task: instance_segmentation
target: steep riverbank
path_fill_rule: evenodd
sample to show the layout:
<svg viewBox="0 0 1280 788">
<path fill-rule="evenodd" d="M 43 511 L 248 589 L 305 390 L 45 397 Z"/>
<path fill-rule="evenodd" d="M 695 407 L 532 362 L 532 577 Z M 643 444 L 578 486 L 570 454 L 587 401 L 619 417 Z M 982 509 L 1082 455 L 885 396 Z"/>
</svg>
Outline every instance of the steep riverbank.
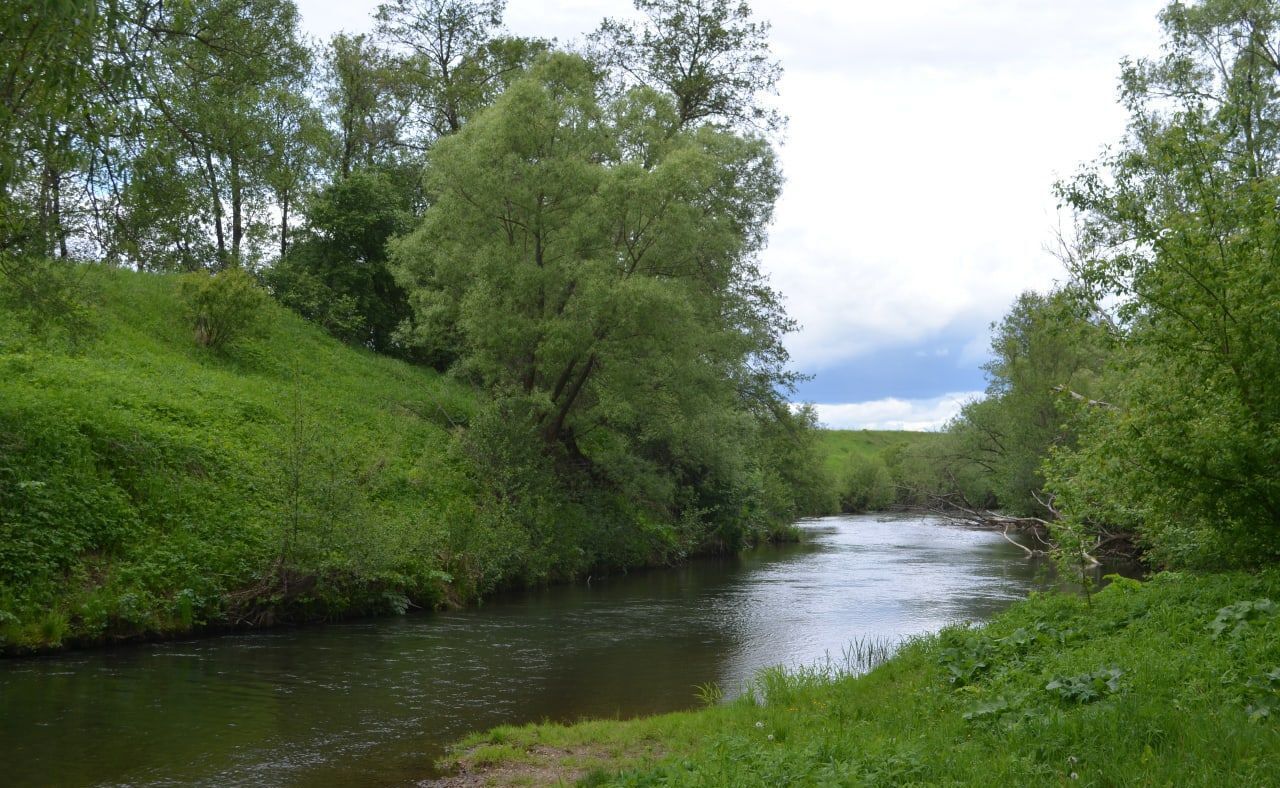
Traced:
<svg viewBox="0 0 1280 788">
<path fill-rule="evenodd" d="M 529 464 L 495 450 L 481 457 L 466 436 L 487 395 L 448 376 L 340 343 L 296 315 L 267 301 L 258 308 L 252 333 L 220 350 L 198 346 L 178 277 L 83 265 L 74 271 L 83 312 L 68 331 L 37 331 L 26 315 L 0 307 L 0 653 L 24 653 L 214 631 L 463 605 L 508 588 L 536 587 L 639 566 L 675 564 L 695 553 L 734 549 L 766 538 L 785 538 L 793 512 L 783 510 L 746 521 L 710 522 L 599 484 L 578 486 L 529 473 Z"/>
<path fill-rule="evenodd" d="M 1280 777 L 1280 571 L 1257 574 L 1163 573 L 1142 584 L 1128 579 L 1114 583 L 1089 600 L 1061 594 L 1040 595 L 1018 604 L 982 628 L 954 628 L 914 641 L 867 675 L 850 678 L 819 670 L 761 673 L 749 695 L 708 709 L 632 720 L 497 728 L 461 741 L 449 762 L 455 773 L 436 785 L 546 784 L 561 780 L 586 785 L 1077 785 L 1276 785 Z"/>
</svg>

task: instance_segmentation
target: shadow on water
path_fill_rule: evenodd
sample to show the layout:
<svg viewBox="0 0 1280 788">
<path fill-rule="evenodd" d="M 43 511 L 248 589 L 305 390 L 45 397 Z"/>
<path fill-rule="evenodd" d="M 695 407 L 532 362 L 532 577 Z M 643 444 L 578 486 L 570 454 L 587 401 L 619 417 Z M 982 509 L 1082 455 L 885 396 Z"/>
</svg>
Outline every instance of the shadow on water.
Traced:
<svg viewBox="0 0 1280 788">
<path fill-rule="evenodd" d="M 398 785 L 430 775 L 445 745 L 470 731 L 507 723 L 642 715 L 695 706 L 695 685 L 716 682 L 732 696 L 763 666 L 809 664 L 840 652 L 853 640 L 895 640 L 963 620 L 982 621 L 1032 590 L 1054 583 L 1042 563 L 1032 562 L 997 533 L 949 526 L 919 516 L 886 520 L 861 516 L 804 521 L 804 543 L 763 548 L 745 554 L 502 598 L 470 610 L 168 643 L 0 663 L 0 761 L 11 784 Z"/>
</svg>

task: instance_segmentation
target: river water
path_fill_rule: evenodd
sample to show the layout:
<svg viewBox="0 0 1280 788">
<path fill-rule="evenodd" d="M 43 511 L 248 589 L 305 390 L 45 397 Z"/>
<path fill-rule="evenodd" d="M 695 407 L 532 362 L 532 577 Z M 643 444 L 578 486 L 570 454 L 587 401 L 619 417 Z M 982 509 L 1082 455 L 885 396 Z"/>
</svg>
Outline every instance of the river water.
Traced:
<svg viewBox="0 0 1280 788">
<path fill-rule="evenodd" d="M 500 598 L 474 609 L 84 652 L 0 663 L 0 783 L 15 785 L 404 785 L 430 775 L 445 746 L 468 732 L 507 723 L 641 715 L 696 706 L 695 685 L 716 682 L 732 696 L 763 666 L 808 664 L 839 655 L 852 640 L 897 639 L 965 620 L 982 621 L 1043 584 L 1043 568 L 997 533 L 943 524 L 930 518 L 851 516 L 802 521 L 803 543 L 759 549 L 746 554 Z"/>
</svg>

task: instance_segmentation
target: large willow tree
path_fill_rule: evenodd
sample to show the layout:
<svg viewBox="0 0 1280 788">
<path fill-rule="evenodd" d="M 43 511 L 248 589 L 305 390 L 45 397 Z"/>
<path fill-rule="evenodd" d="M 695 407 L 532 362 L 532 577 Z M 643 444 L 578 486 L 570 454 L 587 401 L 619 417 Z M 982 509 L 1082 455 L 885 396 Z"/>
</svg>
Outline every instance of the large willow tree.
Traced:
<svg viewBox="0 0 1280 788">
<path fill-rule="evenodd" d="M 672 98 L 642 87 L 603 107 L 598 71 L 577 56 L 557 54 L 544 58 L 489 108 L 432 150 L 426 180 L 431 202 L 421 227 L 393 247 L 393 267 L 415 306 L 414 340 L 457 357 L 457 371 L 476 379 L 505 401 L 517 428 L 539 437 L 548 454 L 664 503 L 674 503 L 680 487 L 697 488 L 703 508 L 725 505 L 706 501 L 727 489 L 761 488 L 761 458 L 754 445 L 763 419 L 785 418 L 777 390 L 789 384 L 779 335 L 789 326 L 772 291 L 763 283 L 755 262 L 780 184 L 776 163 L 768 143 L 706 126 L 683 131 Z"/>
<path fill-rule="evenodd" d="M 1088 408 L 1089 429 L 1080 451 L 1059 455 L 1057 474 L 1063 502 L 1076 520 L 1132 525 L 1141 531 L 1158 558 L 1172 562 L 1265 562 L 1280 558 L 1280 257 L 1280 5 L 1272 0 L 1208 0 L 1170 5 L 1160 17 L 1167 37 L 1164 56 L 1126 65 L 1121 88 L 1132 119 L 1124 143 L 1092 169 L 1061 188 L 1065 199 L 1080 212 L 1081 247 L 1075 275 L 1117 304 L 1115 319 L 1125 343 L 1110 407 Z"/>
</svg>

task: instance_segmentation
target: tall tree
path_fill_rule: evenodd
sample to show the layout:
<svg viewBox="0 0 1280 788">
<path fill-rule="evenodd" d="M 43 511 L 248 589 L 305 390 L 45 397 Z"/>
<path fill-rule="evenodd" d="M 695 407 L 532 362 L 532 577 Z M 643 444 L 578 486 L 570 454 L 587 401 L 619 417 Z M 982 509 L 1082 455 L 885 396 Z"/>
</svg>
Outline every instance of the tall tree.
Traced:
<svg viewBox="0 0 1280 788">
<path fill-rule="evenodd" d="M 788 384 L 779 334 L 790 326 L 753 264 L 780 185 L 775 160 L 767 143 L 705 128 L 670 136 L 637 129 L 664 113 L 607 110 L 598 102 L 599 84 L 594 68 L 575 56 L 556 54 L 544 60 L 455 136 L 440 141 L 431 153 L 427 181 L 433 199 L 420 228 L 393 246 L 393 270 L 409 293 L 421 342 L 454 337 L 460 368 L 500 396 L 521 402 L 530 428 L 554 454 L 588 464 L 621 484 L 668 478 L 671 468 L 683 468 L 683 483 L 723 490 L 726 478 L 741 479 L 741 472 L 726 470 L 750 461 L 740 449 L 754 419 L 779 404 L 777 389 Z M 622 138 L 652 140 L 645 149 L 619 147 Z M 623 101 L 663 101 L 652 94 L 633 94 Z"/>
<path fill-rule="evenodd" d="M 985 366 L 989 381 L 985 398 L 966 404 L 949 427 L 950 440 L 938 446 L 938 453 L 954 465 L 967 463 L 981 468 L 999 506 L 1015 514 L 1051 518 L 1041 467 L 1053 449 L 1073 446 L 1075 431 L 1068 423 L 1077 397 L 1102 398 L 1099 389 L 1112 340 L 1087 297 L 1076 288 L 1064 288 L 1046 295 L 1030 292 L 1021 295 L 1001 321 L 993 326 L 991 348 L 994 359 Z M 967 501 L 972 506 L 986 506 L 986 501 Z M 953 470 L 957 481 L 965 475 Z"/>
<path fill-rule="evenodd" d="M 749 131 L 775 132 L 783 125 L 782 115 L 762 103 L 762 96 L 775 92 L 782 69 L 771 53 L 768 41 L 769 24 L 754 20 L 748 3 L 737 0 L 632 0 L 643 18 L 637 22 L 607 18 L 590 40 L 595 58 L 613 70 L 618 83 L 624 87 L 637 84 L 663 91 L 675 97 L 677 128 L 685 128 L 700 122 L 714 122 Z"/>
<path fill-rule="evenodd" d="M 327 84 L 325 101 L 336 138 L 335 169 L 338 176 L 346 177 L 355 169 L 385 165 L 394 161 L 403 144 L 402 138 L 411 108 L 411 89 L 389 54 L 364 35 L 337 34 L 331 39 L 325 53 L 325 73 Z"/>
<path fill-rule="evenodd" d="M 1280 297 L 1280 122 L 1280 5 L 1272 0 L 1207 0 L 1169 5 L 1161 16 L 1167 42 L 1163 57 L 1126 64 L 1122 80 L 1123 100 L 1130 113 L 1129 131 L 1121 147 L 1060 189 L 1065 200 L 1079 212 L 1081 253 L 1075 263 L 1077 277 L 1117 303 L 1116 320 L 1125 333 L 1123 374 L 1117 376 L 1117 407 L 1092 413 L 1089 434 L 1079 453 L 1063 456 L 1060 489 L 1076 517 L 1085 521 L 1124 517 L 1141 526 L 1158 558 L 1170 561 L 1262 561 L 1280 559 L 1280 388 L 1280 323 L 1275 316 Z"/>
<path fill-rule="evenodd" d="M 387 268 L 387 240 L 411 228 L 414 191 L 411 181 L 378 169 L 358 169 L 326 186 L 307 203 L 307 222 L 292 246 L 265 275 L 278 300 L 345 340 L 382 352 L 409 355 L 406 349 L 395 342 L 395 331 L 409 315 L 406 296 Z"/>
<path fill-rule="evenodd" d="M 79 127 L 80 106 L 92 88 L 94 47 L 104 28 L 115 22 L 111 7 L 100 12 L 96 3 L 82 0 L 50 3 L 28 0 L 16 0 L 0 7 L 0 256 L 22 250 L 42 254 L 58 249 L 65 257 L 66 231 L 63 221 L 64 182 L 74 159 L 73 129 Z"/>
<path fill-rule="evenodd" d="M 506 0 L 393 0 L 379 6 L 376 15 L 379 36 L 394 47 L 400 56 L 397 66 L 400 78 L 413 87 L 414 121 L 420 128 L 417 144 L 424 148 L 436 139 L 459 131 L 468 118 L 489 104 L 531 60 L 533 56 L 546 48 L 545 42 L 499 35 Z"/>
<path fill-rule="evenodd" d="M 271 0 L 205 0 L 173 7 L 166 24 L 188 35 L 168 35 L 159 43 L 152 67 L 146 99 L 199 168 L 208 195 L 209 215 L 220 265 L 240 261 L 247 232 L 255 214 L 265 210 L 264 194 L 270 161 L 270 140 L 285 131 L 276 125 L 272 110 L 283 94 L 298 92 L 309 67 L 309 53 L 298 39 L 296 6 Z"/>
</svg>

